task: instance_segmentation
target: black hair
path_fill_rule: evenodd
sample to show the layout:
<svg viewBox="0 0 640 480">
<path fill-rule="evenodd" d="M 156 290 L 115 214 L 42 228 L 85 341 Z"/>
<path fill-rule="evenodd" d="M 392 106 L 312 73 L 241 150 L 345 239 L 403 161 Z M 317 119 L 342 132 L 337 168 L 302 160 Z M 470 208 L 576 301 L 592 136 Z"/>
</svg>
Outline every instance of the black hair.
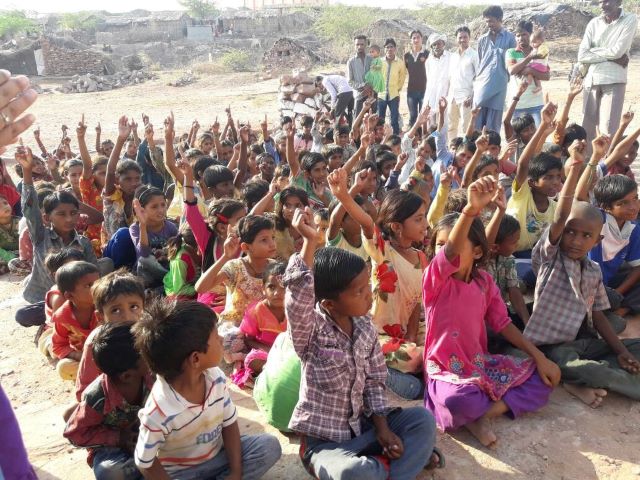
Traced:
<svg viewBox="0 0 640 480">
<path fill-rule="evenodd" d="M 514 217 L 508 214 L 505 214 L 502 219 L 496 236 L 495 243 L 498 244 L 502 243 L 507 238 L 519 231 L 520 231 L 520 225 L 518 220 Z"/>
<path fill-rule="evenodd" d="M 310 127 L 313 125 L 314 119 L 309 115 L 303 115 L 301 118 L 300 123 L 301 127 Z"/>
<path fill-rule="evenodd" d="M 455 137 L 450 141 L 450 145 L 453 147 L 454 151 L 457 151 L 460 147 L 464 141 L 464 138 L 462 137 Z"/>
<path fill-rule="evenodd" d="M 376 154 L 376 159 L 375 163 L 378 174 L 382 174 L 384 165 L 389 162 L 395 164 L 397 160 L 396 155 L 388 151 L 383 151 Z"/>
<path fill-rule="evenodd" d="M 427 136 L 426 140 L 430 147 L 433 152 L 436 152 L 437 150 L 436 140 L 435 137 L 428 135 L 430 136 Z"/>
<path fill-rule="evenodd" d="M 480 159 L 476 167 L 472 173 L 472 180 L 474 181 L 478 179 L 481 171 L 485 168 L 490 165 L 496 165 L 499 169 L 499 161 L 494 157 L 488 154 L 484 154 Z"/>
<path fill-rule="evenodd" d="M 92 161 L 92 173 L 95 174 L 99 168 L 103 166 L 107 166 L 109 158 L 103 155 L 97 155 Z"/>
<path fill-rule="evenodd" d="M 206 353 L 209 347 L 208 342 L 210 336 L 216 325 L 216 315 L 213 310 L 204 304 L 194 301 L 188 301 L 170 302 L 159 298 L 146 309 L 146 315 L 132 327 L 135 337 L 135 346 L 149 366 L 152 372 L 163 377 L 168 382 L 175 380 L 183 371 L 184 361 L 194 352 Z"/>
<path fill-rule="evenodd" d="M 457 37 L 458 34 L 462 32 L 466 33 L 470 36 L 471 36 L 471 32 L 468 26 L 464 25 L 458 27 L 453 35 Z"/>
<path fill-rule="evenodd" d="M 452 190 L 447 197 L 444 208 L 443 212 L 444 214 L 455 213 L 460 213 L 464 207 L 467 203 L 467 190 L 463 188 Z"/>
<path fill-rule="evenodd" d="M 408 192 L 397 189 L 393 189 L 385 197 L 380 207 L 377 220 L 377 224 L 384 238 L 388 240 L 393 237 L 393 233 L 390 224 L 396 222 L 401 223 L 416 213 L 423 204 L 424 206 L 424 200 L 418 195 L 412 192 Z"/>
<path fill-rule="evenodd" d="M 228 225 L 229 219 L 239 211 L 245 209 L 245 205 L 238 200 L 227 198 L 216 199 L 209 207 L 208 214 L 208 219 L 209 229 L 212 233 L 209 238 L 206 249 L 202 254 L 202 271 L 207 270 L 215 261 L 215 244 L 218 234 L 214 229 L 219 223 Z"/>
<path fill-rule="evenodd" d="M 479 217 L 475 217 L 472 222 L 469 230 L 468 237 L 474 247 L 479 246 L 482 250 L 482 257 L 474 261 L 473 272 L 474 277 L 477 273 L 477 268 L 483 265 L 486 261 L 490 253 L 490 249 L 485 232 L 484 226 Z M 426 253 L 428 260 L 432 260 L 435 256 L 437 237 L 439 231 L 447 229 L 452 229 L 459 218 L 460 214 L 456 212 L 448 214 L 441 218 L 433 229 L 431 239 Z"/>
<path fill-rule="evenodd" d="M 322 154 L 325 158 L 327 162 L 328 162 L 331 156 L 336 155 L 344 155 L 344 148 L 337 145 L 330 145 L 323 148 Z"/>
<path fill-rule="evenodd" d="M 398 135 L 390 135 L 385 143 L 390 146 L 397 146 L 401 144 L 402 140 L 400 136 Z"/>
<path fill-rule="evenodd" d="M 233 141 L 229 140 L 230 139 L 226 139 L 221 142 L 221 146 L 228 147 L 233 147 L 234 145 Z"/>
<path fill-rule="evenodd" d="M 177 235 L 168 239 L 166 243 L 167 249 L 167 257 L 171 260 L 173 260 L 184 245 L 190 246 L 197 251 L 198 247 L 194 234 L 189 225 L 185 223 L 181 226 Z"/>
<path fill-rule="evenodd" d="M 304 171 L 309 172 L 320 162 L 328 162 L 322 154 L 314 152 L 307 152 L 302 158 L 301 167 Z"/>
<path fill-rule="evenodd" d="M 350 132 L 350 128 L 346 125 L 339 125 L 337 129 L 337 136 L 338 136 L 346 134 L 348 135 Z"/>
<path fill-rule="evenodd" d="M 140 204 L 143 208 L 151 201 L 153 197 L 159 196 L 163 198 L 166 198 L 163 191 L 155 187 L 148 185 L 141 185 L 136 189 L 134 194 L 134 198 L 138 200 Z"/>
<path fill-rule="evenodd" d="M 615 202 L 619 201 L 632 192 L 637 192 L 637 183 L 626 175 L 617 174 L 605 176 L 597 181 L 594 188 L 594 195 L 598 206 L 604 209 L 610 209 Z"/>
<path fill-rule="evenodd" d="M 488 145 L 493 146 L 501 146 L 501 137 L 499 133 L 493 130 L 489 130 L 487 133 L 488 137 Z"/>
<path fill-rule="evenodd" d="M 423 35 L 421 31 L 417 29 L 410 31 L 409 36 L 410 39 L 414 34 L 418 34 L 421 37 L 423 37 Z"/>
<path fill-rule="evenodd" d="M 54 277 L 57 271 L 57 270 L 70 261 L 83 261 L 85 257 L 83 252 L 77 248 L 71 247 L 63 247 L 60 251 L 48 253 L 44 262 L 48 272 Z"/>
<path fill-rule="evenodd" d="M 225 166 L 219 165 L 214 165 L 205 169 L 205 170 L 202 176 L 205 186 L 209 188 L 215 188 L 219 184 L 225 182 L 233 182 L 234 178 L 233 172 Z"/>
<path fill-rule="evenodd" d="M 473 142 L 468 139 L 463 139 L 463 141 L 460 146 L 456 149 L 456 152 L 462 149 L 469 151 L 472 154 L 474 154 L 476 150 L 476 146 L 474 142 Z"/>
<path fill-rule="evenodd" d="M 243 186 L 242 195 L 242 199 L 244 203 L 247 207 L 249 211 L 268 193 L 269 189 L 269 184 L 267 181 L 260 179 L 252 179 Z"/>
<path fill-rule="evenodd" d="M 333 143 L 335 142 L 334 135 L 334 129 L 330 127 L 325 132 L 322 139 L 329 143 Z"/>
<path fill-rule="evenodd" d="M 204 172 L 207 168 L 215 165 L 219 165 L 217 160 L 210 156 L 202 156 L 195 161 L 192 166 L 194 178 L 196 181 L 200 181 Z"/>
<path fill-rule="evenodd" d="M 94 283 L 91 290 L 95 308 L 98 312 L 102 312 L 108 303 L 112 302 L 120 295 L 138 295 L 144 304 L 145 298 L 145 292 L 144 285 L 140 277 L 134 275 L 124 268 L 122 268 L 106 275 Z"/>
<path fill-rule="evenodd" d="M 366 41 L 367 40 L 367 36 L 363 34 L 358 34 L 353 37 L 354 42 L 356 40 L 362 40 Z"/>
<path fill-rule="evenodd" d="M 314 81 L 314 85 L 317 87 L 322 85 L 323 80 L 323 76 L 319 75 L 315 77 Z"/>
<path fill-rule="evenodd" d="M 140 358 L 140 355 L 135 347 L 135 338 L 131 330 L 132 325 L 130 323 L 118 322 L 104 324 L 100 327 L 93 340 L 92 347 L 93 358 L 97 367 L 112 380 L 116 380 L 117 376 L 131 369 L 135 369 Z"/>
<path fill-rule="evenodd" d="M 516 32 L 521 30 L 524 31 L 528 32 L 530 34 L 534 33 L 533 32 L 533 23 L 529 21 L 525 20 L 521 20 L 517 23 L 516 28 Z"/>
<path fill-rule="evenodd" d="M 263 146 L 259 143 L 254 143 L 250 145 L 249 150 L 254 153 L 258 156 L 265 153 L 265 150 Z"/>
<path fill-rule="evenodd" d="M 562 154 L 563 151 L 561 146 L 555 143 L 545 143 L 543 146 L 543 151 L 550 154 Z"/>
<path fill-rule="evenodd" d="M 69 191 L 62 190 L 50 193 L 44 198 L 43 203 L 43 209 L 45 214 L 51 214 L 56 208 L 62 204 L 69 204 L 73 205 L 77 209 L 79 209 L 79 202 L 75 196 Z"/>
<path fill-rule="evenodd" d="M 98 269 L 96 265 L 85 261 L 75 261 L 62 265 L 56 272 L 55 277 L 56 285 L 62 294 L 73 291 L 82 277 L 91 274 L 98 273 Z"/>
<path fill-rule="evenodd" d="M 384 45 L 385 48 L 388 45 L 392 45 L 393 47 L 397 47 L 397 45 L 395 39 L 391 38 L 386 38 L 383 45 Z"/>
<path fill-rule="evenodd" d="M 330 211 L 326 208 L 322 208 L 317 210 L 314 213 L 314 217 L 319 216 L 321 220 L 325 221 L 329 221 Z"/>
<path fill-rule="evenodd" d="M 574 140 L 587 140 L 587 135 L 586 130 L 580 125 L 575 123 L 571 123 L 566 127 L 565 131 L 565 135 L 561 146 L 566 149 L 572 144 Z"/>
<path fill-rule="evenodd" d="M 534 181 L 537 181 L 553 169 L 563 170 L 562 162 L 555 156 L 545 152 L 541 152 L 532 159 L 529 166 L 528 178 Z"/>
<path fill-rule="evenodd" d="M 262 279 L 265 286 L 270 276 L 283 276 L 286 270 L 287 264 L 283 262 L 272 262 L 266 267 L 263 273 Z"/>
<path fill-rule="evenodd" d="M 319 301 L 326 299 L 335 300 L 366 267 L 365 261 L 359 256 L 345 250 L 333 247 L 321 248 L 315 252 L 313 273 L 314 277 L 314 287 L 316 299 Z"/>
<path fill-rule="evenodd" d="M 119 161 L 116 167 L 116 176 L 121 176 L 131 171 L 134 171 L 142 175 L 142 170 L 140 166 L 133 160 L 128 159 L 124 159 Z"/>
<path fill-rule="evenodd" d="M 280 125 L 283 126 L 286 124 L 294 122 L 290 116 L 284 116 L 281 118 Z"/>
<path fill-rule="evenodd" d="M 244 217 L 238 222 L 237 229 L 241 242 L 248 244 L 253 243 L 258 235 L 261 231 L 274 229 L 274 223 L 268 218 L 263 216 L 250 214 Z"/>
<path fill-rule="evenodd" d="M 256 165 L 260 165 L 263 161 L 266 161 L 266 159 L 271 158 L 274 162 L 275 164 L 275 160 L 274 158 L 270 153 L 262 152 L 257 154 L 256 161 Z"/>
<path fill-rule="evenodd" d="M 500 21 L 502 21 L 504 13 L 501 7 L 496 5 L 493 5 L 488 7 L 483 11 L 482 15 L 484 18 L 489 17 L 495 18 L 496 19 Z"/>
<path fill-rule="evenodd" d="M 514 131 L 516 135 L 520 135 L 522 131 L 531 126 L 535 126 L 535 121 L 533 117 L 529 114 L 525 114 L 512 120 L 511 124 Z"/>
<path fill-rule="evenodd" d="M 289 226 L 283 216 L 283 207 L 289 197 L 298 197 L 303 206 L 308 206 L 309 202 L 307 193 L 302 189 L 295 187 L 287 187 L 280 192 L 280 195 L 276 204 L 276 214 L 275 225 L 277 230 L 283 231 Z"/>
</svg>

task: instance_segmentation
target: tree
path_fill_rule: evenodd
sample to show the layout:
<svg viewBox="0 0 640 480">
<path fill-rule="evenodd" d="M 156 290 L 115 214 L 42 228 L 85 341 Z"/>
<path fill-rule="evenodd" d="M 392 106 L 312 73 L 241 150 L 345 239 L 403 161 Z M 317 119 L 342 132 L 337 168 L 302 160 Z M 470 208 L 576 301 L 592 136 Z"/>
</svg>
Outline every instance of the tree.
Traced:
<svg viewBox="0 0 640 480">
<path fill-rule="evenodd" d="M 37 25 L 31 19 L 27 18 L 24 12 L 16 10 L 0 13 L 0 38 L 10 38 L 21 32 L 32 31 L 37 29 Z"/>
<path fill-rule="evenodd" d="M 96 29 L 97 19 L 88 12 L 79 12 L 75 13 L 66 13 L 62 15 L 59 21 L 59 25 L 65 30 L 77 31 L 82 30 L 91 30 Z"/>
<path fill-rule="evenodd" d="M 218 15 L 218 11 L 215 4 L 214 0 L 179 0 L 180 5 L 186 8 L 190 16 L 194 18 L 203 20 L 210 19 Z"/>
</svg>

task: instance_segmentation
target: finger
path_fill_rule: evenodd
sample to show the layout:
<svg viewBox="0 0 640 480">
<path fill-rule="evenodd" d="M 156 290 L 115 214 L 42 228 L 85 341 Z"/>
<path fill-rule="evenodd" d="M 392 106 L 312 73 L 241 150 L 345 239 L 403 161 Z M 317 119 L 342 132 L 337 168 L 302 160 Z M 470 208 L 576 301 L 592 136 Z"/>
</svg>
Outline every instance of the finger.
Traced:
<svg viewBox="0 0 640 480">
<path fill-rule="evenodd" d="M 35 121 L 35 116 L 32 114 L 28 114 L 11 123 L 0 130 L 0 145 L 8 145 L 16 142 L 18 137 L 28 129 Z"/>
<path fill-rule="evenodd" d="M 2 108 L 0 108 L 0 112 L 1 112 L 9 117 L 10 121 L 15 119 L 19 117 L 26 109 L 34 103 L 38 96 L 34 89 L 28 89 L 23 93 L 9 102 L 9 103 Z"/>
<path fill-rule="evenodd" d="M 0 108 L 4 108 L 8 103 L 22 92 L 24 92 L 30 89 L 30 83 L 27 77 L 22 75 L 13 77 L 4 82 L 0 86 Z"/>
</svg>

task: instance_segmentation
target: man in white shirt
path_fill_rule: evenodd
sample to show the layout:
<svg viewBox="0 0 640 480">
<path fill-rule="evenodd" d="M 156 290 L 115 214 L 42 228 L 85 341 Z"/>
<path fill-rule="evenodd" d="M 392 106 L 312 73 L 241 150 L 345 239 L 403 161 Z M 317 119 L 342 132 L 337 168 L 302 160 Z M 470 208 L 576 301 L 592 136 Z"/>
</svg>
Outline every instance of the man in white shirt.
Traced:
<svg viewBox="0 0 640 480">
<path fill-rule="evenodd" d="M 455 31 L 458 48 L 451 53 L 451 57 L 449 69 L 449 85 L 448 136 L 449 140 L 459 136 L 464 136 L 471 118 L 471 114 L 473 98 L 473 83 L 479 68 L 479 57 L 477 51 L 469 46 L 470 42 L 470 29 L 466 26 L 461 26 Z"/>
<path fill-rule="evenodd" d="M 317 76 L 315 80 L 315 86 L 321 92 L 326 92 L 330 94 L 332 107 L 331 113 L 334 119 L 334 128 L 338 126 L 343 115 L 345 114 L 350 127 L 352 123 L 354 104 L 354 95 L 353 90 L 346 77 L 338 75 L 327 75 L 325 76 Z"/>
<path fill-rule="evenodd" d="M 425 96 L 425 103 L 431 107 L 430 115 L 431 125 L 436 124 L 436 115 L 438 112 L 438 105 L 441 97 L 446 97 L 449 87 L 449 69 L 451 54 L 445 48 L 447 39 L 445 34 L 433 33 L 429 37 L 428 42 L 431 52 L 425 63 L 427 79 L 427 84 Z"/>
<path fill-rule="evenodd" d="M 583 120 L 582 125 L 586 130 L 588 147 L 595 136 L 597 125 L 603 134 L 613 135 L 618 128 L 622 113 L 627 79 L 630 47 L 637 29 L 637 17 L 633 14 L 624 12 L 621 6 L 623 0 L 599 0 L 603 14 L 591 20 L 587 26 L 578 53 L 578 60 L 587 71 L 584 80 Z"/>
</svg>

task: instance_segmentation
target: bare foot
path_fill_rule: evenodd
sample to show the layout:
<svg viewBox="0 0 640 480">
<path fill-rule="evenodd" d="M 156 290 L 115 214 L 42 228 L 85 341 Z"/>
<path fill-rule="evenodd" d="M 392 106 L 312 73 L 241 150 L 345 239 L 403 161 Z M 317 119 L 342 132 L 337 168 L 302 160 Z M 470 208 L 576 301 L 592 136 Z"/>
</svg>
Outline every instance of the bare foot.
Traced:
<svg viewBox="0 0 640 480">
<path fill-rule="evenodd" d="M 598 408 L 602 403 L 607 394 L 607 391 L 603 389 L 598 389 L 570 384 L 563 383 L 563 386 L 568 392 L 586 404 L 593 408 Z"/>
<path fill-rule="evenodd" d="M 495 448 L 497 442 L 497 438 L 494 432 L 492 431 L 489 419 L 485 415 L 477 420 L 464 426 L 472 435 L 478 439 L 483 446 L 491 449 Z"/>
</svg>

